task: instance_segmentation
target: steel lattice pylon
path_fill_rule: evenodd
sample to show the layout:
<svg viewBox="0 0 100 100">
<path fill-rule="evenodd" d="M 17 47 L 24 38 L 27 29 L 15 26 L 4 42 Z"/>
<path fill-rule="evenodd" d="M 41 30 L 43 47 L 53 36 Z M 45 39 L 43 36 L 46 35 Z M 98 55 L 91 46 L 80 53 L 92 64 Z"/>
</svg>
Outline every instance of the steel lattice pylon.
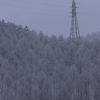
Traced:
<svg viewBox="0 0 100 100">
<path fill-rule="evenodd" d="M 80 37 L 79 27 L 78 24 L 77 18 L 76 7 L 77 9 L 76 5 L 75 0 L 73 0 L 72 3 L 72 13 L 71 11 L 72 15 L 71 28 L 70 32 L 70 36 L 71 38 L 76 37 Z"/>
</svg>

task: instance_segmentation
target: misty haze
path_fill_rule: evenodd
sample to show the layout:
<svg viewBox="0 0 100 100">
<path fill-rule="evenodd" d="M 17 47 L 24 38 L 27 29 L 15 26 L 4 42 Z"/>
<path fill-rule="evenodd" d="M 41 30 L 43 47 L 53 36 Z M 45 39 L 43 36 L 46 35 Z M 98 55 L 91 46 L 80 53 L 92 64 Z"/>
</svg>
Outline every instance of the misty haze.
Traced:
<svg viewBox="0 0 100 100">
<path fill-rule="evenodd" d="M 89 0 L 87 1 L 73 0 L 67 1 L 69 0 L 52 0 L 48 1 L 44 0 L 43 1 L 37 0 L 38 1 L 32 0 L 4 0 L 0 1 L 1 9 L 0 8 L 1 13 L 0 18 L 0 100 L 100 100 L 100 18 L 99 14 L 100 2 L 99 0 L 93 1 Z"/>
</svg>

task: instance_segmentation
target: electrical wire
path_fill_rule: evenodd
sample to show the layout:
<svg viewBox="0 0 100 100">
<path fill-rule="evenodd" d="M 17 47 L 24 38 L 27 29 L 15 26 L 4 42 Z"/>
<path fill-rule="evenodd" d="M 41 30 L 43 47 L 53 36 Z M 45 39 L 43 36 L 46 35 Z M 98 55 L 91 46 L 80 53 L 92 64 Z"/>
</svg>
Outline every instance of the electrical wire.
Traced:
<svg viewBox="0 0 100 100">
<path fill-rule="evenodd" d="M 11 0 L 14 2 L 18 2 L 16 3 L 20 2 L 25 3 L 25 2 L 31 4 L 37 4 L 42 5 L 53 6 L 66 7 L 70 7 L 65 5 L 60 5 L 52 4 L 44 3 L 34 2 L 30 1 L 32 2 L 26 1 L 22 1 L 24 0 L 19 1 L 15 1 Z"/>
<path fill-rule="evenodd" d="M 30 7 L 19 6 L 6 4 L 0 4 L 2 6 L 14 7 L 21 8 L 30 9 L 35 10 L 33 9 L 38 10 L 42 10 L 46 11 L 59 12 L 63 12 L 68 13 L 65 11 L 60 11 L 54 10 L 42 9 Z"/>
<path fill-rule="evenodd" d="M 89 9 L 97 11 L 98 10 L 99 12 L 100 9 L 96 8 L 84 7 L 79 7 L 80 9 L 84 9 L 91 10 Z"/>
<path fill-rule="evenodd" d="M 42 10 L 42 11 L 47 11 L 48 12 L 48 11 L 51 11 L 51 12 L 60 12 L 60 13 L 65 13 L 68 14 L 69 12 L 66 11 L 58 11 L 58 10 L 39 9 L 39 8 L 33 8 L 34 7 L 16 6 L 16 5 L 9 5 L 9 4 L 0 4 L 1 6 L 7 6 L 12 8 L 12 7 L 15 7 L 16 8 L 32 9 L 32 10 Z M 100 16 L 100 14 L 93 14 L 93 13 L 79 13 L 79 14 L 86 14 L 86 15 L 95 15 L 95 16 Z M 28 12 L 32 13 L 33 11 L 31 12 L 31 11 L 27 11 Z M 6 10 L 8 10 L 7 8 Z M 19 10 L 18 12 L 20 12 Z M 24 12 L 23 10 L 22 12 Z M 16 10 L 17 11 L 17 10 Z M 26 12 L 26 11 L 25 12 Z"/>
<path fill-rule="evenodd" d="M 27 11 L 27 13 L 31 13 L 32 14 L 33 13 L 35 15 L 40 15 L 38 16 L 42 15 L 40 16 L 46 16 L 46 18 L 48 14 L 48 17 L 56 17 L 65 18 L 70 16 L 63 15 L 59 15 L 55 14 L 57 15 L 52 14 L 54 15 L 46 13 L 42 13 L 38 12 L 40 13 L 32 11 Z M 18 11 L 20 10 L 8 9 L 0 8 L 1 9 L 5 11 L 13 11 L 15 13 L 26 13 L 26 11 L 21 11 L 23 10 Z"/>
<path fill-rule="evenodd" d="M 37 4 L 41 5 L 54 6 L 64 7 L 68 7 L 69 8 L 71 6 L 62 5 L 58 5 L 45 3 L 32 2 L 31 0 L 31 2 L 27 1 L 19 0 L 21 1 L 11 0 L 11 1 L 19 3 L 18 2 L 26 3 L 24 2 L 32 4 L 36 4 L 39 5 Z M 84 7 L 82 6 L 80 7 L 76 7 L 79 8 L 84 9 L 88 9 L 99 10 L 99 8 Z M 66 2 L 69 3 L 71 4 L 71 2 Z M 82 5 L 83 5 L 83 4 L 82 3 Z"/>
<path fill-rule="evenodd" d="M 55 5 L 55 4 L 48 4 L 48 3 L 38 3 L 38 2 L 32 2 L 33 1 L 30 2 L 25 0 L 25 1 L 21 0 L 20 1 L 14 1 L 14 2 L 22 2 L 25 3 L 26 2 L 26 3 L 30 3 L 31 4 L 47 5 L 47 6 L 50 5 L 50 6 L 70 7 L 70 6 L 66 6 L 66 5 Z M 93 9 L 93 10 L 99 10 L 99 8 L 91 8 L 91 7 L 77 7 L 77 8 L 83 8 L 83 9 Z M 71 5 L 72 2 L 69 2 L 67 1 L 67 5 L 68 3 Z M 83 4 L 82 5 L 83 6 Z M 13 0 L 12 0 L 13 1 Z M 54 2 L 54 1 L 53 2 Z M 57 1 L 58 2 L 58 1 Z"/>
<path fill-rule="evenodd" d="M 28 9 L 37 10 L 41 10 L 46 11 L 57 12 L 68 13 L 70 12 L 64 11 L 53 10 L 43 9 L 35 8 L 29 7 L 25 7 L 13 5 L 4 4 L 0 4 L 2 6 L 14 7 L 17 8 L 15 7 L 20 8 Z M 88 14 L 91 15 L 89 13 L 85 13 L 83 14 Z M 98 13 L 97 15 L 99 15 Z M 93 13 L 93 15 L 94 15 L 94 14 Z"/>
</svg>

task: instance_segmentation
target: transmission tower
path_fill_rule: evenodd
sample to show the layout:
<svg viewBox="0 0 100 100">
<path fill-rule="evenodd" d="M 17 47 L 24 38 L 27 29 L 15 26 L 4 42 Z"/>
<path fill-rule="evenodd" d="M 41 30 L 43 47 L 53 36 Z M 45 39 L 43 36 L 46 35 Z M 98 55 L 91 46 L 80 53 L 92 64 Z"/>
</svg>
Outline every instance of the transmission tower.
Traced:
<svg viewBox="0 0 100 100">
<path fill-rule="evenodd" d="M 73 0 L 72 3 L 72 13 L 71 11 L 72 15 L 71 28 L 70 32 L 70 36 L 71 38 L 75 37 L 79 37 L 80 39 L 80 35 L 79 28 L 77 18 L 76 7 L 77 9 L 76 5 L 75 0 Z"/>
</svg>

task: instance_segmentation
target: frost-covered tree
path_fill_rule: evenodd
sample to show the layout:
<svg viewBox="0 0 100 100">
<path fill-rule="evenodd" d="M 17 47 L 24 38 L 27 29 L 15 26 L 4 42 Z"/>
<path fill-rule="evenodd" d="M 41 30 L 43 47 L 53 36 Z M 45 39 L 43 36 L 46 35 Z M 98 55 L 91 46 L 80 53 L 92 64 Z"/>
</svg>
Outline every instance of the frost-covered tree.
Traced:
<svg viewBox="0 0 100 100">
<path fill-rule="evenodd" d="M 4 21 L 0 21 L 0 100 L 54 100 L 87 100 L 100 100 L 100 67 L 100 33 L 92 34 L 93 35 L 88 35 L 85 37 L 71 39 L 69 38 L 65 39 L 62 35 L 58 37 L 54 36 L 54 35 L 50 37 L 49 36 L 45 36 L 42 32 L 37 33 L 37 32 L 33 30 L 32 31 L 26 26 L 24 29 L 22 26 L 18 26 L 12 23 L 7 23 Z"/>
</svg>

